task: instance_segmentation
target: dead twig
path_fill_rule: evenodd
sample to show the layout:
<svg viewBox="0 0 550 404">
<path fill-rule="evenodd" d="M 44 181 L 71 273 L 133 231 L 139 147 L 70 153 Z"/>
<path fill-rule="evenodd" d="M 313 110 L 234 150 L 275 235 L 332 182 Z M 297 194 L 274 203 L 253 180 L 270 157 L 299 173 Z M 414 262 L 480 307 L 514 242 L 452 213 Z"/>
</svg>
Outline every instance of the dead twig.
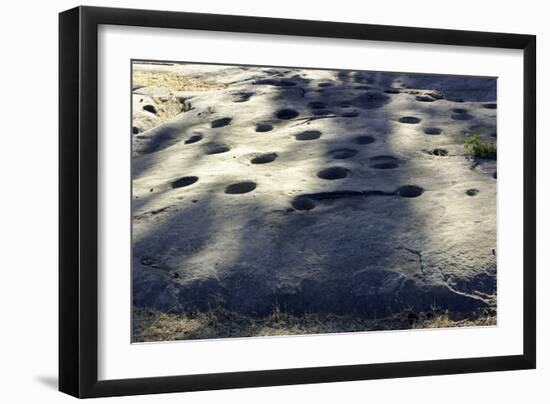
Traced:
<svg viewBox="0 0 550 404">
<path fill-rule="evenodd" d="M 336 118 L 337 116 L 333 114 L 333 115 L 313 116 L 306 117 L 294 119 L 294 121 L 302 121 L 304 122 L 300 122 L 290 126 L 293 127 L 305 124 L 315 120 L 329 118 Z"/>
</svg>

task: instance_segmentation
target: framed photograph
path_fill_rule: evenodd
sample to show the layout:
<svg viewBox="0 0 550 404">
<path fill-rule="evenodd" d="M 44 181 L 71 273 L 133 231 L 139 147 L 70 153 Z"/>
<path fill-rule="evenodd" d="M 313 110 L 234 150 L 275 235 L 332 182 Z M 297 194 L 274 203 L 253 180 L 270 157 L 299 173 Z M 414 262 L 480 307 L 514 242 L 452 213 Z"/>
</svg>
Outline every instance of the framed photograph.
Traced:
<svg viewBox="0 0 550 404">
<path fill-rule="evenodd" d="M 60 106 L 60 332 L 59 389 L 78 398 L 480 372 L 535 368 L 535 235 L 535 81 L 536 39 L 528 35 L 172 12 L 79 7 L 60 13 Z"/>
</svg>

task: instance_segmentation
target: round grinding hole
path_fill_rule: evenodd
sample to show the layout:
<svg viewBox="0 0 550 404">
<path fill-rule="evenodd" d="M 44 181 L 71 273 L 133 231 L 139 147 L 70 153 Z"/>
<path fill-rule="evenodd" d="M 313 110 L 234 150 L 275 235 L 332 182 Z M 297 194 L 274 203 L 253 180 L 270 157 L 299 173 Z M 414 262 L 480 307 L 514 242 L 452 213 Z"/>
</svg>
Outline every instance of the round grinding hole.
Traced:
<svg viewBox="0 0 550 404">
<path fill-rule="evenodd" d="M 276 114 L 277 118 L 287 120 L 292 119 L 298 116 L 299 115 L 298 111 L 297 111 L 293 109 L 285 109 L 287 108 L 279 110 Z"/>
<path fill-rule="evenodd" d="M 433 102 L 436 100 L 431 97 L 423 95 L 419 95 L 415 97 L 415 100 L 421 102 Z"/>
<path fill-rule="evenodd" d="M 241 92 L 233 94 L 233 102 L 239 103 L 248 101 L 254 94 L 253 92 Z"/>
<path fill-rule="evenodd" d="M 256 126 L 256 132 L 268 132 L 272 130 L 273 130 L 273 125 L 272 125 L 268 123 L 258 123 Z"/>
<path fill-rule="evenodd" d="M 495 103 L 486 103 L 488 104 L 483 104 L 483 107 L 487 109 L 495 109 L 497 108 L 497 104 Z"/>
<path fill-rule="evenodd" d="M 428 135 L 439 135 L 442 133 L 442 129 L 435 127 L 429 127 L 424 129 L 424 133 Z"/>
<path fill-rule="evenodd" d="M 358 154 L 358 150 L 347 148 L 342 148 L 340 149 L 335 149 L 328 152 L 328 154 L 331 158 L 336 159 L 345 159 L 353 157 Z"/>
<path fill-rule="evenodd" d="M 214 154 L 218 154 L 226 152 L 230 150 L 230 148 L 228 145 L 220 143 L 210 143 L 206 145 L 205 150 L 205 154 L 210 155 Z"/>
<path fill-rule="evenodd" d="M 396 192 L 399 196 L 407 198 L 414 198 L 419 196 L 423 193 L 423 189 L 420 187 L 413 185 L 406 185 L 398 188 Z"/>
<path fill-rule="evenodd" d="M 440 148 L 436 148 L 430 153 L 436 156 L 445 157 L 443 156 L 448 156 L 448 152 L 446 149 Z"/>
<path fill-rule="evenodd" d="M 372 163 L 369 167 L 376 169 L 393 169 L 398 168 L 399 164 L 399 160 L 396 158 L 392 156 L 388 155 L 379 155 L 381 156 L 376 156 L 369 159 Z"/>
<path fill-rule="evenodd" d="M 342 117 L 349 118 L 353 118 L 359 116 L 359 112 L 354 110 L 352 111 L 347 111 L 341 114 Z"/>
<path fill-rule="evenodd" d="M 354 106 L 364 109 L 376 109 L 380 108 L 391 101 L 391 98 L 387 95 L 381 92 L 375 91 L 368 91 L 361 94 L 353 99 L 352 102 Z"/>
<path fill-rule="evenodd" d="M 371 136 L 365 135 L 361 135 L 363 136 L 358 136 L 353 139 L 354 143 L 362 145 L 370 144 L 374 142 L 375 140 L 376 139 Z"/>
<path fill-rule="evenodd" d="M 349 175 L 349 170 L 345 168 L 341 167 L 329 167 L 318 172 L 317 176 L 322 179 L 329 180 L 333 180 L 345 178 Z"/>
<path fill-rule="evenodd" d="M 295 139 L 299 141 L 315 140 L 316 139 L 320 138 L 321 134 L 321 132 L 316 130 L 309 130 L 307 131 L 301 132 L 295 135 Z"/>
<path fill-rule="evenodd" d="M 156 114 L 157 112 L 155 106 L 148 104 L 143 106 L 143 110 L 144 110 L 151 113 Z"/>
<path fill-rule="evenodd" d="M 389 162 L 384 162 L 372 164 L 370 167 L 376 169 L 393 169 L 398 168 L 398 164 L 395 162 L 387 161 Z"/>
<path fill-rule="evenodd" d="M 138 127 L 134 126 L 132 128 L 132 133 L 134 134 L 138 134 L 140 131 Z"/>
<path fill-rule="evenodd" d="M 277 86 L 284 87 L 289 87 L 296 86 L 297 83 L 291 80 L 285 79 L 281 79 L 277 84 Z"/>
<path fill-rule="evenodd" d="M 370 158 L 370 160 L 375 162 L 386 161 L 398 161 L 398 159 L 393 156 L 389 155 L 377 155 L 379 156 L 374 156 Z"/>
<path fill-rule="evenodd" d="M 232 120 L 232 118 L 226 117 L 222 118 L 220 118 L 213 121 L 212 120 L 211 127 L 213 128 L 217 128 L 226 126 L 230 124 Z"/>
<path fill-rule="evenodd" d="M 315 109 L 322 109 L 326 107 L 326 104 L 323 102 L 317 101 L 313 101 L 308 104 L 310 108 Z"/>
<path fill-rule="evenodd" d="M 332 111 L 325 109 L 320 109 L 312 111 L 312 114 L 316 116 L 320 116 L 331 115 L 332 113 Z"/>
<path fill-rule="evenodd" d="M 201 140 L 202 140 L 203 136 L 200 134 L 193 134 L 183 143 L 188 144 L 190 144 L 198 142 Z"/>
<path fill-rule="evenodd" d="M 258 80 L 253 83 L 253 84 L 258 85 L 270 85 L 280 87 L 288 87 L 295 86 L 296 82 L 286 79 L 261 79 L 263 80 Z"/>
<path fill-rule="evenodd" d="M 470 189 L 468 189 L 465 193 L 469 196 L 476 196 L 479 192 L 479 190 L 474 188 Z"/>
<path fill-rule="evenodd" d="M 409 116 L 400 117 L 398 121 L 401 123 L 410 124 L 417 124 L 421 122 L 421 119 L 417 117 Z"/>
<path fill-rule="evenodd" d="M 242 182 L 236 183 L 230 185 L 225 188 L 225 193 L 228 194 L 242 194 L 247 193 L 253 191 L 256 187 L 256 183 L 251 181 L 246 181 Z"/>
<path fill-rule="evenodd" d="M 253 164 L 264 164 L 272 162 L 278 157 L 277 153 L 266 153 L 257 156 L 251 160 L 252 165 Z"/>
<path fill-rule="evenodd" d="M 432 97 L 434 99 L 439 100 L 444 98 L 443 94 L 437 91 L 433 91 L 428 93 L 425 95 Z"/>
<path fill-rule="evenodd" d="M 311 210 L 315 208 L 315 204 L 311 199 L 304 197 L 299 197 L 295 199 L 294 199 L 291 204 L 293 208 L 300 211 L 304 210 L 307 211 Z"/>
<path fill-rule="evenodd" d="M 180 188 L 188 186 L 193 184 L 198 181 L 198 177 L 194 176 L 186 176 L 178 179 L 174 181 L 170 184 L 172 188 Z"/>
<path fill-rule="evenodd" d="M 469 111 L 463 108 L 453 108 L 452 111 L 451 118 L 454 120 L 469 120 L 473 117 L 467 112 Z"/>
<path fill-rule="evenodd" d="M 452 114 L 451 117 L 454 120 L 468 120 L 472 119 L 472 115 L 471 115 L 467 113 L 460 113 L 458 114 Z"/>
</svg>

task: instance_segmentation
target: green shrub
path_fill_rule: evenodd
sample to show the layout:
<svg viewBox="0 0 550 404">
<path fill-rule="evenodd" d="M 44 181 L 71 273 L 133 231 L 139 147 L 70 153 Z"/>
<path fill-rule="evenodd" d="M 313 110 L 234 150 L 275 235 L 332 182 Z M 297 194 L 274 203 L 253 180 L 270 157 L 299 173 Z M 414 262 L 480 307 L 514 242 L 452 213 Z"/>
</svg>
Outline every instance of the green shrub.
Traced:
<svg viewBox="0 0 550 404">
<path fill-rule="evenodd" d="M 476 134 L 472 134 L 464 141 L 464 146 L 472 156 L 477 157 L 492 159 L 496 159 L 497 155 L 497 150 L 496 145 L 488 142 L 483 142 Z"/>
</svg>

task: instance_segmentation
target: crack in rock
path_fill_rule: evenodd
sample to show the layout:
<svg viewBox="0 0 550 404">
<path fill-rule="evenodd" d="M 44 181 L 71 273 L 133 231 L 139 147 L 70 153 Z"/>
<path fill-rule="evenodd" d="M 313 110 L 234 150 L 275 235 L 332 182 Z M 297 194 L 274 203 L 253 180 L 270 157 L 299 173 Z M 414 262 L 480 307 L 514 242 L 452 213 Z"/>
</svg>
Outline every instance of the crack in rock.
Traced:
<svg viewBox="0 0 550 404">
<path fill-rule="evenodd" d="M 425 273 L 424 270 L 423 259 L 422 255 L 422 251 L 413 249 L 407 247 L 403 247 L 405 250 L 417 256 L 419 261 L 419 265 L 420 271 L 423 275 Z"/>
</svg>

